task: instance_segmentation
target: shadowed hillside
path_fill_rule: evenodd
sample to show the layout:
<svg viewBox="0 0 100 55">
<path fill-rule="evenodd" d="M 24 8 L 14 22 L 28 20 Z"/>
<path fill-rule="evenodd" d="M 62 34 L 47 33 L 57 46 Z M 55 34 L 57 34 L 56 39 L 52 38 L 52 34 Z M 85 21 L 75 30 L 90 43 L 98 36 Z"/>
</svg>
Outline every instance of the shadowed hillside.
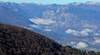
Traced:
<svg viewBox="0 0 100 55">
<path fill-rule="evenodd" d="M 13 26 L 5 24 L 0 24 L 0 55 L 96 55 L 96 53 L 93 51 L 89 52 L 89 54 L 88 54 L 84 51 L 78 50 L 80 49 L 73 48 L 69 46 L 65 47 L 62 46 L 56 42 L 42 35 L 31 31 L 24 28 L 19 27 L 15 26 Z M 99 55 L 99 53 L 97 54 L 98 55 Z"/>
</svg>

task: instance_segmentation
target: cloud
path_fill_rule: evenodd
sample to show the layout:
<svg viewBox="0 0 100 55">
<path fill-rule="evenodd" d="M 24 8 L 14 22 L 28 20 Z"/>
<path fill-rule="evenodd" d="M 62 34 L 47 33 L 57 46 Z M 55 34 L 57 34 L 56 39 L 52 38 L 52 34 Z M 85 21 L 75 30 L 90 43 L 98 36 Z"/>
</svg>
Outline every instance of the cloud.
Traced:
<svg viewBox="0 0 100 55">
<path fill-rule="evenodd" d="M 77 43 L 75 42 L 70 42 L 71 45 L 75 45 Z"/>
<path fill-rule="evenodd" d="M 100 43 L 100 39 L 96 39 L 95 42 L 95 44 L 99 44 Z"/>
<path fill-rule="evenodd" d="M 45 31 L 53 31 L 50 29 L 45 29 Z"/>
<path fill-rule="evenodd" d="M 33 28 L 23 27 L 30 30 L 34 29 Z"/>
<path fill-rule="evenodd" d="M 95 41 L 91 43 L 92 42 L 89 42 L 93 45 L 98 44 L 100 44 L 100 37 L 94 37 Z"/>
<path fill-rule="evenodd" d="M 69 33 L 77 32 L 75 30 L 69 29 L 64 32 L 71 34 Z"/>
<path fill-rule="evenodd" d="M 93 31 L 89 29 L 85 29 L 83 30 L 79 33 L 83 36 L 88 36 L 90 34 L 87 34 L 93 32 Z"/>
<path fill-rule="evenodd" d="M 93 32 L 93 30 L 87 29 L 81 30 L 83 31 L 78 31 L 70 29 L 69 29 L 65 31 L 67 34 L 73 34 L 75 36 L 88 36 L 89 34 L 89 33 Z"/>
<path fill-rule="evenodd" d="M 36 23 L 37 24 L 41 24 L 48 25 L 56 22 L 54 21 L 53 21 L 50 19 L 44 19 L 38 18 L 36 19 L 29 19 L 30 21 Z"/>
<path fill-rule="evenodd" d="M 83 36 L 88 36 L 89 35 L 88 32 L 84 31 L 82 31 L 79 33 Z"/>
<path fill-rule="evenodd" d="M 76 35 L 74 36 L 78 36 L 78 31 L 72 30 L 73 29 L 69 29 L 65 31 L 66 33 Z"/>
<path fill-rule="evenodd" d="M 32 27 L 38 28 L 38 26 L 36 25 L 29 25 Z"/>
<path fill-rule="evenodd" d="M 82 30 L 88 32 L 93 32 L 93 30 L 87 29 Z"/>
<path fill-rule="evenodd" d="M 78 42 L 76 46 L 73 47 L 80 48 L 85 48 L 89 46 L 87 44 L 83 42 L 79 42 L 79 44 Z"/>
<path fill-rule="evenodd" d="M 94 33 L 95 36 L 100 36 L 100 34 L 98 33 Z"/>
<path fill-rule="evenodd" d="M 68 43 L 66 44 L 68 45 L 75 46 L 77 43 L 73 41 L 72 41 Z"/>
</svg>

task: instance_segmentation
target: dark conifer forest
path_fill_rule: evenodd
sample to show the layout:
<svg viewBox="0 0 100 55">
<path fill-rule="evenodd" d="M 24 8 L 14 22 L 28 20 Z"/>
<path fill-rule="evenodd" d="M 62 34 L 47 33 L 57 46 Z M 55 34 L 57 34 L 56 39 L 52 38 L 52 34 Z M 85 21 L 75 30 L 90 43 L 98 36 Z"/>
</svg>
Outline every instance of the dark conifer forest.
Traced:
<svg viewBox="0 0 100 55">
<path fill-rule="evenodd" d="M 70 46 L 63 46 L 59 44 L 53 40 L 48 38 L 47 37 L 40 34 L 34 32 L 27 29 L 16 26 L 14 26 L 6 24 L 1 24 L 0 22 L 0 55 L 100 55 L 100 52 L 89 51 L 89 52 L 84 51 L 74 48 L 73 48 Z"/>
</svg>

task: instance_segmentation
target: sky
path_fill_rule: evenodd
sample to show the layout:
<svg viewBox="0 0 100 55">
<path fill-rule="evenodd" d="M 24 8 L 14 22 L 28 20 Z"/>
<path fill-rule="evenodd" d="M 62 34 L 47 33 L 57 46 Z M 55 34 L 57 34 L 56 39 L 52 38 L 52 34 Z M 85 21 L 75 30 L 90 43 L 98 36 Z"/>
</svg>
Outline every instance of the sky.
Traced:
<svg viewBox="0 0 100 55">
<path fill-rule="evenodd" d="M 10 2 L 23 3 L 23 2 L 28 3 L 35 3 L 48 4 L 66 4 L 76 2 L 84 2 L 91 1 L 96 2 L 100 2 L 100 0 L 0 0 L 0 1 L 7 2 L 9 1 Z"/>
</svg>

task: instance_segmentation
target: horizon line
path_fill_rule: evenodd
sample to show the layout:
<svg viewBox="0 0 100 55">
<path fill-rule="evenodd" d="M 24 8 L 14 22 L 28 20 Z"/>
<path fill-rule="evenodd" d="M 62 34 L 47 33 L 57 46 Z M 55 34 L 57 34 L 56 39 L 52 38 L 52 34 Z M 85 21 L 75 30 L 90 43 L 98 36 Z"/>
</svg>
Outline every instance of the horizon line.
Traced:
<svg viewBox="0 0 100 55">
<path fill-rule="evenodd" d="M 74 3 L 84 3 L 91 2 L 95 2 L 97 1 L 92 1 L 80 2 L 72 2 L 63 4 L 57 3 L 46 3 L 46 4 L 34 2 L 18 2 L 6 1 L 0 1 L 1 2 L 7 3 L 7 2 L 20 4 L 25 3 L 29 3 L 40 4 L 46 5 L 53 4 L 64 5 Z M 98 2 L 96 3 L 99 3 L 100 1 Z"/>
</svg>

